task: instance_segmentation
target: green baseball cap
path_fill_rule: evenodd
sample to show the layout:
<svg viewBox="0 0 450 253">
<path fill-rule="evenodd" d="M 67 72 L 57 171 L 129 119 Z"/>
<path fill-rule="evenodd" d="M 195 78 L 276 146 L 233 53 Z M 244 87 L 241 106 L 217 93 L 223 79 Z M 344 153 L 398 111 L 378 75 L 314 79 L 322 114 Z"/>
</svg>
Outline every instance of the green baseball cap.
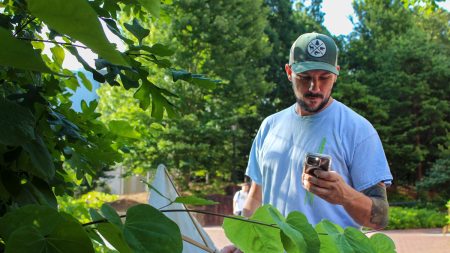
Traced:
<svg viewBox="0 0 450 253">
<path fill-rule="evenodd" d="M 290 51 L 289 65 L 295 73 L 300 73 L 312 70 L 324 70 L 329 71 L 339 76 L 339 72 L 337 68 L 338 49 L 333 39 L 326 35 L 313 32 L 300 35 L 293 44 Z"/>
</svg>

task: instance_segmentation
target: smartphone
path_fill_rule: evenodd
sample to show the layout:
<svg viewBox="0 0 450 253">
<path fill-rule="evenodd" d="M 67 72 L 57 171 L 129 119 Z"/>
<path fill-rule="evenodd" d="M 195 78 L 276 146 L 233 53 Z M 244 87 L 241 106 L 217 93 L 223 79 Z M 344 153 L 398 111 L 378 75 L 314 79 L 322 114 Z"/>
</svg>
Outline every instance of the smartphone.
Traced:
<svg viewBox="0 0 450 253">
<path fill-rule="evenodd" d="M 318 169 L 326 171 L 330 171 L 331 161 L 331 156 L 322 154 L 314 153 L 306 153 L 304 161 L 304 169 L 307 174 L 315 176 L 314 171 Z"/>
</svg>

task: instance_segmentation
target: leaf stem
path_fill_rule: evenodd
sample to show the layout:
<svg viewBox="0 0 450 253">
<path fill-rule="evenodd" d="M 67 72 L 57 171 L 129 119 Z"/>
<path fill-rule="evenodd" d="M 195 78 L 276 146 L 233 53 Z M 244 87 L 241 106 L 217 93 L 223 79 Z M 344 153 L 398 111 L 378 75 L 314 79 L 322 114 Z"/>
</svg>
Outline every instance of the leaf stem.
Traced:
<svg viewBox="0 0 450 253">
<path fill-rule="evenodd" d="M 17 37 L 17 39 L 30 41 L 34 41 L 41 42 L 57 44 L 62 45 L 76 47 L 85 48 L 83 49 L 88 49 L 88 47 L 80 45 L 73 44 L 71 43 L 59 42 L 50 40 L 34 39 L 27 38 L 23 37 Z"/>
<path fill-rule="evenodd" d="M 167 210 L 159 210 L 164 213 L 175 212 L 191 212 L 204 214 L 222 217 L 230 219 L 238 220 L 244 222 L 252 223 L 254 224 L 261 225 L 277 229 L 281 229 L 275 224 L 270 224 L 254 220 L 253 220 L 243 217 L 232 216 L 223 214 L 210 212 L 201 210 L 179 209 L 171 209 Z M 82 224 L 82 226 L 87 226 L 96 224 L 101 223 L 108 222 L 108 220 L 106 219 L 100 219 L 102 220 L 98 220 Z M 369 230 L 364 232 L 360 231 L 364 234 L 366 234 L 376 232 L 383 230 L 384 229 L 375 229 L 373 230 Z M 327 233 L 316 233 L 319 235 L 330 235 Z M 120 218 L 124 218 L 127 216 L 125 215 L 120 215 Z"/>
</svg>

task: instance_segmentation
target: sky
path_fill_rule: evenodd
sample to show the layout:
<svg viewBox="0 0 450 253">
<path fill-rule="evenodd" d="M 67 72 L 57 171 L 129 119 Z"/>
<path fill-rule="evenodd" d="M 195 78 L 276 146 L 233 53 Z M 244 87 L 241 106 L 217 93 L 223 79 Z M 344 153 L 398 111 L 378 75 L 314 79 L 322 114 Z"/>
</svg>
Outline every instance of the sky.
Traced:
<svg viewBox="0 0 450 253">
<path fill-rule="evenodd" d="M 353 26 L 348 17 L 354 15 L 352 5 L 351 6 L 352 0 L 323 0 L 322 6 L 322 10 L 325 14 L 324 19 L 324 24 L 330 32 L 334 35 L 347 35 L 353 30 Z M 447 10 L 450 10 L 450 1 L 447 0 L 442 3 L 438 3 L 438 5 L 443 7 Z"/>
</svg>

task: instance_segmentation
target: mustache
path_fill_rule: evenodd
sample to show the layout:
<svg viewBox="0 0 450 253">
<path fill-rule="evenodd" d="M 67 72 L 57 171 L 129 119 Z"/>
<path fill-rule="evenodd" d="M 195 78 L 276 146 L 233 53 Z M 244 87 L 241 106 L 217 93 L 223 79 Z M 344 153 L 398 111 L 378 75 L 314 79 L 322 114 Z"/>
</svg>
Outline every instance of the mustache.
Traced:
<svg viewBox="0 0 450 253">
<path fill-rule="evenodd" d="M 305 92 L 304 97 L 308 97 L 315 98 L 313 97 L 319 98 L 323 98 L 325 97 L 321 94 L 317 94 L 309 92 L 307 93 L 306 94 Z"/>
</svg>

